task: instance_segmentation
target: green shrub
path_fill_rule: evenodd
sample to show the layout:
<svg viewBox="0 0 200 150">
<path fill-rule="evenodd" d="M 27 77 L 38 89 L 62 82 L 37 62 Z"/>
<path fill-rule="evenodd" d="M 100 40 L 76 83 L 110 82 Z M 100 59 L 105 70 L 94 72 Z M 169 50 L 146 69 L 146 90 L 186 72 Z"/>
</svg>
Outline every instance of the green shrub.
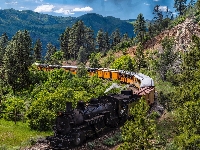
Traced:
<svg viewBox="0 0 200 150">
<path fill-rule="evenodd" d="M 12 96 L 14 97 L 9 97 L 4 101 L 3 106 L 4 104 L 4 109 L 3 111 L 7 112 L 3 115 L 6 120 L 10 120 L 14 121 L 15 119 L 18 121 L 23 117 L 18 114 L 23 114 L 25 111 L 25 102 L 22 98 L 18 97 L 16 97 Z M 16 118 L 15 117 L 15 113 L 17 114 Z"/>
</svg>

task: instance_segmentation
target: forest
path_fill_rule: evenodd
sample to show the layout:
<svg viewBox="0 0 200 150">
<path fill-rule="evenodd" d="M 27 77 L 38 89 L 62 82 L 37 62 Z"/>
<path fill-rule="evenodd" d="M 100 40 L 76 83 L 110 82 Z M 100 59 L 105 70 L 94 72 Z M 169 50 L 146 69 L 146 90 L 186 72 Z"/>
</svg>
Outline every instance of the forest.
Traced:
<svg viewBox="0 0 200 150">
<path fill-rule="evenodd" d="M 51 130 L 57 112 L 65 109 L 65 102 L 71 102 L 74 108 L 78 100 L 82 100 L 85 102 L 92 98 L 104 95 L 105 90 L 114 82 L 120 84 L 119 81 L 113 81 L 103 80 L 95 76 L 89 78 L 85 66 L 94 67 L 105 67 L 140 72 L 154 79 L 157 96 L 157 101 L 166 109 L 162 115 L 155 112 L 148 113 L 149 107 L 142 98 L 131 110 L 134 120 L 127 121 L 121 128 L 120 137 L 121 140 L 116 142 L 116 137 L 103 142 L 112 147 L 118 145 L 116 149 L 125 149 L 129 150 L 136 149 L 160 149 L 173 150 L 177 149 L 184 150 L 198 150 L 200 146 L 200 75 L 199 71 L 200 67 L 200 39 L 199 35 L 192 35 L 191 42 L 186 51 L 175 51 L 175 38 L 167 36 L 160 42 L 162 49 L 145 49 L 145 43 L 157 36 L 165 30 L 169 30 L 182 23 L 188 18 L 192 18 L 192 21 L 200 27 L 200 0 L 196 2 L 192 0 L 186 3 L 186 0 L 174 0 L 174 6 L 179 15 L 175 17 L 168 9 L 165 13 L 159 9 L 159 5 L 155 6 L 153 11 L 154 17 L 151 22 L 145 22 L 144 14 L 139 14 L 137 18 L 133 23 L 135 37 L 131 38 L 126 34 L 121 34 L 118 28 L 110 35 L 102 29 L 98 30 L 96 38 L 90 27 L 88 27 L 80 20 L 74 23 L 71 27 L 67 26 L 64 32 L 58 37 L 60 45 L 59 48 L 49 42 L 46 46 L 47 51 L 44 58 L 42 54 L 42 43 L 39 37 L 32 46 L 32 40 L 28 30 L 20 30 L 9 40 L 5 32 L 0 38 L 0 144 L 0 149 L 20 149 L 34 144 L 38 137 L 42 137 L 53 134 Z M 76 75 L 66 72 L 62 69 L 57 69 L 47 72 L 38 70 L 35 63 L 55 64 L 60 65 L 69 60 L 76 61 L 78 65 L 78 71 Z M 135 47 L 134 56 L 129 55 L 128 50 L 131 47 Z M 108 93 L 115 93 L 120 92 L 120 89 L 113 89 Z M 116 57 L 115 53 L 122 53 L 121 57 Z"/>
<path fill-rule="evenodd" d="M 46 52 L 46 46 L 49 42 L 56 46 L 58 49 L 59 47 L 59 35 L 64 31 L 66 27 L 72 27 L 73 24 L 78 21 L 81 20 L 85 23 L 84 24 L 91 28 L 94 32 L 95 37 L 97 34 L 98 30 L 102 28 L 104 31 L 108 32 L 109 36 L 116 28 L 119 28 L 120 32 L 124 34 L 127 32 L 130 37 L 134 36 L 132 24 L 127 21 L 112 17 L 104 17 L 100 15 L 94 13 L 90 13 L 83 15 L 79 17 L 61 17 L 38 13 L 30 10 L 23 10 L 21 11 L 13 9 L 6 9 L 2 10 L 1 8 L 0 13 L 0 23 L 1 27 L 0 30 L 0 34 L 3 34 L 5 31 L 10 40 L 14 34 L 19 30 L 23 30 L 25 29 L 29 31 L 33 44 L 39 37 L 41 41 L 43 49 L 42 54 L 44 56 Z"/>
</svg>

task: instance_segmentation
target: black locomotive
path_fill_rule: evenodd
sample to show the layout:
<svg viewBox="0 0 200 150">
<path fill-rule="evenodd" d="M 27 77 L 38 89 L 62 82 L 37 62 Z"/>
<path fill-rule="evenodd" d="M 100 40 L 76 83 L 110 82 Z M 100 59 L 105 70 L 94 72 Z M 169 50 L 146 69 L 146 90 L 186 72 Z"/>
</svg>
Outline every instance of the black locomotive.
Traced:
<svg viewBox="0 0 200 150">
<path fill-rule="evenodd" d="M 81 101 L 78 102 L 76 109 L 72 109 L 72 103 L 68 102 L 66 105 L 66 112 L 58 112 L 58 115 L 56 119 L 55 124 L 53 127 L 54 132 L 54 136 L 48 138 L 50 145 L 53 149 L 64 149 L 69 148 L 69 145 L 77 146 L 83 143 L 88 137 L 97 136 L 106 128 L 109 127 L 114 128 L 118 126 L 119 124 L 123 124 L 127 119 L 131 117 L 129 113 L 130 108 L 136 103 L 140 96 L 133 94 L 132 90 L 125 90 L 120 92 L 122 94 L 112 94 L 100 97 L 96 99 L 91 99 L 88 104 Z"/>
</svg>

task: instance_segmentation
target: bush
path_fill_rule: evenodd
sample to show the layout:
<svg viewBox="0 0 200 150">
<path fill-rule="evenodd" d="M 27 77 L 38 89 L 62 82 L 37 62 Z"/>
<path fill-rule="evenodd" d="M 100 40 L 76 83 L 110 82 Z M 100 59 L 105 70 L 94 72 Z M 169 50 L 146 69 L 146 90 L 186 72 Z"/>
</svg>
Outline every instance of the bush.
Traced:
<svg viewBox="0 0 200 150">
<path fill-rule="evenodd" d="M 18 121 L 23 117 L 18 115 L 17 115 L 15 119 L 15 113 L 18 114 L 23 114 L 25 111 L 25 101 L 22 99 L 18 97 L 8 97 L 3 104 L 4 105 L 4 109 L 3 111 L 7 112 L 3 115 L 6 120 L 10 120 L 14 121 L 16 118 L 16 121 Z"/>
</svg>

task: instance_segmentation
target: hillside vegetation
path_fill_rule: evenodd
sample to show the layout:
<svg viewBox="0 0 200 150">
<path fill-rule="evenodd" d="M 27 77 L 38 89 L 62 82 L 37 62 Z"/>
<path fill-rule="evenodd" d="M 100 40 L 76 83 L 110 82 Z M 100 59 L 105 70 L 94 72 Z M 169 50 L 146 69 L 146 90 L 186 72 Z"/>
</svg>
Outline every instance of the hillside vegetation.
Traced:
<svg viewBox="0 0 200 150">
<path fill-rule="evenodd" d="M 28 10 L 18 11 L 19 10 L 10 9 L 6 9 L 4 10 L 0 10 L 0 35 L 4 34 L 2 33 L 7 33 L 8 37 L 10 38 L 19 30 L 28 30 L 33 41 L 33 44 L 38 39 L 40 39 L 42 43 L 43 47 L 43 56 L 45 55 L 46 51 L 45 49 L 48 42 L 49 43 L 50 42 L 58 48 L 59 48 L 59 40 L 58 40 L 61 33 L 65 31 L 66 27 L 72 27 L 73 24 L 79 20 L 82 20 L 86 26 L 90 27 L 94 31 L 94 35 L 96 36 L 99 29 L 101 29 L 108 33 L 110 35 L 114 30 L 119 29 L 122 34 L 127 33 L 130 37 L 134 36 L 133 30 L 133 26 L 125 21 L 112 17 L 104 17 L 100 15 L 94 13 L 86 14 L 82 16 L 78 17 L 61 17 L 53 16 L 45 14 L 42 14 Z"/>
<path fill-rule="evenodd" d="M 162 149 L 171 150 L 175 149 L 186 150 L 190 149 L 198 150 L 200 146 L 200 85 L 200 37 L 199 33 L 200 17 L 200 1 L 186 5 L 185 0 L 175 0 L 174 3 L 176 10 L 180 15 L 174 18 L 170 11 L 162 12 L 157 4 L 153 11 L 155 16 L 152 22 L 147 23 L 142 13 L 139 14 L 133 25 L 135 37 L 130 39 L 127 34 L 123 34 L 117 29 L 113 31 L 110 36 L 104 29 L 98 29 L 96 38 L 93 31 L 81 20 L 74 22 L 71 26 L 64 29 L 57 38 L 59 38 L 60 48 L 56 48 L 53 44 L 47 43 L 47 52 L 44 58 L 42 58 L 42 49 L 41 36 L 32 46 L 32 38 L 29 30 L 20 30 L 15 33 L 12 39 L 8 39 L 7 34 L 3 34 L 0 39 L 0 111 L 6 112 L 0 114 L 0 124 L 1 134 L 6 136 L 4 139 L 9 139 L 15 135 L 16 140 L 6 141 L 1 139 L 0 148 L 4 149 L 16 146 L 24 146 L 26 141 L 32 141 L 30 135 L 37 136 L 42 136 L 49 135 L 56 116 L 56 112 L 65 109 L 65 102 L 72 102 L 74 108 L 79 100 L 86 102 L 91 98 L 100 96 L 105 94 L 104 92 L 113 82 L 107 80 L 103 80 L 94 76 L 89 78 L 85 65 L 95 68 L 100 67 L 107 67 L 124 70 L 144 73 L 154 79 L 156 91 L 156 102 L 162 105 L 165 109 L 164 114 L 156 112 L 149 113 L 149 107 L 142 98 L 130 111 L 135 120 L 128 120 L 121 129 L 120 138 L 121 143 L 117 149 Z M 66 72 L 62 69 L 57 69 L 47 72 L 38 70 L 34 64 L 35 62 L 51 64 L 64 64 L 66 61 L 71 62 L 76 61 L 78 65 L 78 71 L 76 75 Z M 103 142 L 114 147 L 114 143 L 119 143 L 114 140 L 119 138 L 112 138 Z M 28 132 L 23 138 L 21 135 L 21 125 Z M 13 132 L 13 124 L 9 121 L 16 121 L 17 123 L 14 134 Z M 117 93 L 120 89 L 112 89 L 109 93 Z M 6 128 L 6 123 L 11 128 Z M 112 20 L 112 17 L 106 17 Z M 20 114 L 16 116 L 12 114 Z M 13 18 L 20 18 L 16 16 Z M 32 143 L 28 142 L 27 145 Z"/>
</svg>

